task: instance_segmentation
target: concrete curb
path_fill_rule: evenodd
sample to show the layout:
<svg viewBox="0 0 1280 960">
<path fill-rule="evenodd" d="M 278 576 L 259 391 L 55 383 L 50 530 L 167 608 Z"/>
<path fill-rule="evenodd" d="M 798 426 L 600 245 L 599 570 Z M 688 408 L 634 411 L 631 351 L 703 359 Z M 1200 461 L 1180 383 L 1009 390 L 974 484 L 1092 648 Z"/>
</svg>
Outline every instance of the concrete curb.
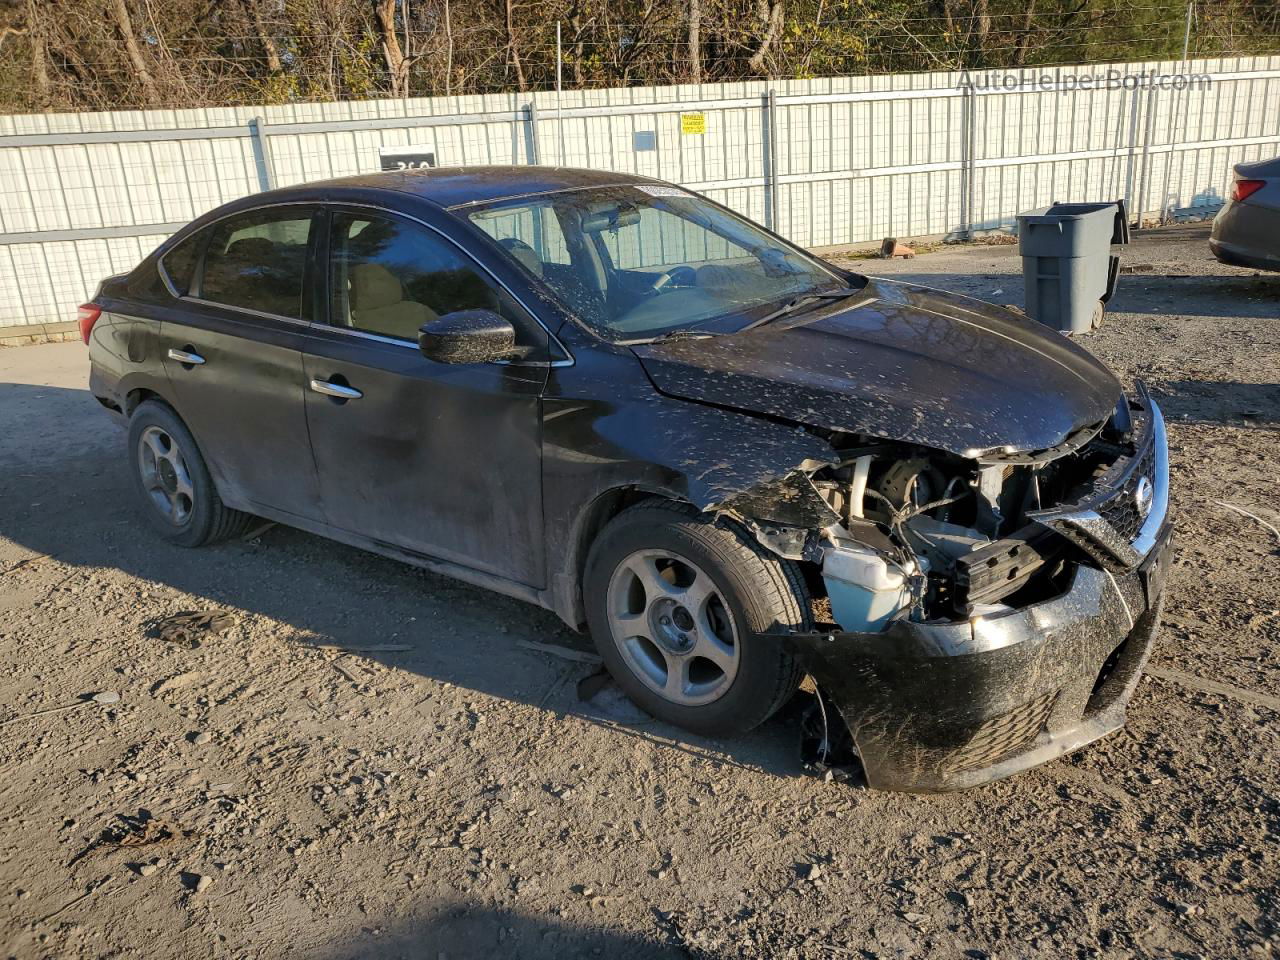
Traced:
<svg viewBox="0 0 1280 960">
<path fill-rule="evenodd" d="M 0 346 L 15 346 L 66 341 L 79 339 L 78 323 L 74 321 L 56 323 L 39 323 L 0 327 Z"/>
</svg>

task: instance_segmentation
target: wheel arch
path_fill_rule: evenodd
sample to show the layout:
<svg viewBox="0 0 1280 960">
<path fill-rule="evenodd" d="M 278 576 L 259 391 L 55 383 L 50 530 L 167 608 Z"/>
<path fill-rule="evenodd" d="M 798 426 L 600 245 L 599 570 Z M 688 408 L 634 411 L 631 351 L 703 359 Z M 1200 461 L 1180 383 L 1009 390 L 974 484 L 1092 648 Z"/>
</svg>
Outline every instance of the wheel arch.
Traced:
<svg viewBox="0 0 1280 960">
<path fill-rule="evenodd" d="M 158 401 L 170 409 L 186 424 L 184 419 L 170 400 L 157 391 L 149 387 L 135 387 L 123 395 L 123 412 L 126 417 L 131 417 L 136 409 L 145 401 Z"/>
<path fill-rule="evenodd" d="M 191 434 L 196 446 L 205 462 L 218 495 L 228 502 L 226 494 L 227 484 L 219 463 L 207 456 L 204 439 L 184 415 L 180 407 L 163 386 L 150 377 L 140 380 L 129 383 L 122 383 L 118 394 L 123 405 L 122 413 L 126 425 L 137 409 L 144 402 L 152 401 L 161 404 L 170 410 Z"/>
<path fill-rule="evenodd" d="M 671 489 L 633 482 L 615 485 L 598 493 L 578 512 L 572 527 L 561 567 L 556 577 L 555 609 L 572 629 L 582 629 L 586 622 L 582 583 L 588 557 L 593 543 L 607 524 L 624 510 L 642 501 L 659 499 L 678 504 L 688 504 L 688 501 Z"/>
</svg>

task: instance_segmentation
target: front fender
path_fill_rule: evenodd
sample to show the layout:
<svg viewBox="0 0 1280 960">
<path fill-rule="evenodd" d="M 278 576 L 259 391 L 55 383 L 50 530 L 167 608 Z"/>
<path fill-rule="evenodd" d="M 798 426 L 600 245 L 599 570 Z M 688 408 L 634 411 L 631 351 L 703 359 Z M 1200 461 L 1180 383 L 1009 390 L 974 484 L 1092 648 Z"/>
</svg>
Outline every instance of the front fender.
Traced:
<svg viewBox="0 0 1280 960">
<path fill-rule="evenodd" d="M 579 353 L 579 368 L 569 368 L 567 377 L 554 371 L 544 400 L 543 421 L 544 506 L 548 570 L 557 571 L 553 606 L 570 622 L 580 613 L 578 576 L 582 557 L 598 525 L 600 503 L 624 491 L 656 494 L 688 503 L 703 511 L 737 513 L 745 517 L 803 526 L 826 525 L 836 519 L 804 477 L 794 475 L 837 461 L 831 445 L 809 431 L 765 418 L 662 395 L 654 389 L 631 354 L 601 352 L 588 359 Z"/>
</svg>

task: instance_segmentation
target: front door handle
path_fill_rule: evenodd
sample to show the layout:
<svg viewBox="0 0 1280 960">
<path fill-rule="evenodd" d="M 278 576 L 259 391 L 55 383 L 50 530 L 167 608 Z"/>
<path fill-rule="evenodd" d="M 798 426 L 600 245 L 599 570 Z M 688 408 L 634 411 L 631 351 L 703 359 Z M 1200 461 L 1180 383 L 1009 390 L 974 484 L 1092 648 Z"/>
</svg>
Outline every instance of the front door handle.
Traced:
<svg viewBox="0 0 1280 960">
<path fill-rule="evenodd" d="M 183 364 L 192 365 L 202 365 L 206 362 L 204 358 L 198 354 L 191 352 L 174 348 L 170 348 L 168 351 L 169 358 Z"/>
<path fill-rule="evenodd" d="M 352 387 L 318 379 L 310 379 L 310 388 L 314 391 L 329 396 L 345 400 L 358 399 L 363 396 L 361 391 Z"/>
</svg>

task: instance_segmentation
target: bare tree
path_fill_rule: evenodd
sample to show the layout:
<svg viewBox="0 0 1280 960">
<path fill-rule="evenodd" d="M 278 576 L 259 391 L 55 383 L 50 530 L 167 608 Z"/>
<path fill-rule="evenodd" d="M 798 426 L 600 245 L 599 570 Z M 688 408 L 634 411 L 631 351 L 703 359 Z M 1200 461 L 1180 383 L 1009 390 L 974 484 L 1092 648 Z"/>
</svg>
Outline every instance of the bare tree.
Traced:
<svg viewBox="0 0 1280 960">
<path fill-rule="evenodd" d="M 585 39 L 587 34 L 587 28 L 583 21 L 583 0 L 574 0 L 569 9 L 568 22 L 573 31 L 572 50 L 572 66 L 574 83 L 580 86 L 584 84 Z"/>
<path fill-rule="evenodd" d="M 527 84 L 514 25 L 514 0 L 503 0 L 504 4 L 507 45 L 510 60 L 515 72 L 518 90 L 522 92 L 527 91 Z"/>
<path fill-rule="evenodd" d="M 970 40 L 970 48 L 972 52 L 972 65 L 976 66 L 981 65 L 985 57 L 992 25 L 989 4 L 989 0 L 974 0 L 973 7 L 973 16 Z"/>
<path fill-rule="evenodd" d="M 1035 20 L 1036 0 L 1025 0 L 1025 5 L 1015 46 L 1014 65 L 1021 67 L 1025 64 L 1032 32 L 1032 28 Z"/>
<path fill-rule="evenodd" d="M 144 58 L 136 38 L 126 0 L 111 0 L 111 13 L 123 44 L 126 55 L 137 81 L 143 90 L 146 100 L 153 104 L 160 103 L 160 96 L 155 81 Z"/>
<path fill-rule="evenodd" d="M 398 97 L 407 95 L 408 62 L 400 43 L 395 26 L 395 10 L 396 0 L 375 0 L 374 12 L 380 34 L 381 43 L 391 84 L 391 94 Z"/>
<path fill-rule="evenodd" d="M 619 85 L 838 74 L 933 68 L 1007 67 L 1098 59 L 1167 57 L 1180 52 L 1184 9 L 1068 0 L 0 0 L 0 110 L 101 109 L 367 98 L 414 93 L 454 95 L 509 89 L 528 91 L 548 82 L 555 69 L 546 27 L 557 20 L 567 24 L 563 50 L 567 85 Z M 1273 50 L 1280 13 L 1276 0 L 1199 0 L 1205 11 L 1197 46 L 1202 54 Z"/>
<path fill-rule="evenodd" d="M 702 83 L 702 51 L 701 30 L 702 4 L 701 0 L 688 0 L 687 48 L 689 63 L 689 76 L 692 83 Z"/>
<path fill-rule="evenodd" d="M 445 92 L 447 96 L 452 96 L 452 83 L 454 48 L 450 3 L 450 0 L 443 0 L 443 10 L 446 45 L 445 86 Z"/>
<path fill-rule="evenodd" d="M 283 67 L 278 46 L 270 31 L 266 29 L 259 0 L 241 0 L 256 32 L 259 42 L 263 49 L 268 69 L 273 73 L 280 73 Z"/>
<path fill-rule="evenodd" d="M 785 7 L 784 0 L 757 0 L 757 16 L 765 28 L 748 62 L 749 70 L 755 74 L 766 73 L 766 64 L 770 49 L 781 35 L 785 22 Z"/>
<path fill-rule="evenodd" d="M 48 41 L 37 14 L 34 0 L 26 0 L 27 24 L 24 30 L 10 28 L 14 33 L 25 32 L 29 34 L 31 47 L 31 78 L 39 106 L 47 106 L 51 100 L 52 87 L 48 67 Z"/>
</svg>

